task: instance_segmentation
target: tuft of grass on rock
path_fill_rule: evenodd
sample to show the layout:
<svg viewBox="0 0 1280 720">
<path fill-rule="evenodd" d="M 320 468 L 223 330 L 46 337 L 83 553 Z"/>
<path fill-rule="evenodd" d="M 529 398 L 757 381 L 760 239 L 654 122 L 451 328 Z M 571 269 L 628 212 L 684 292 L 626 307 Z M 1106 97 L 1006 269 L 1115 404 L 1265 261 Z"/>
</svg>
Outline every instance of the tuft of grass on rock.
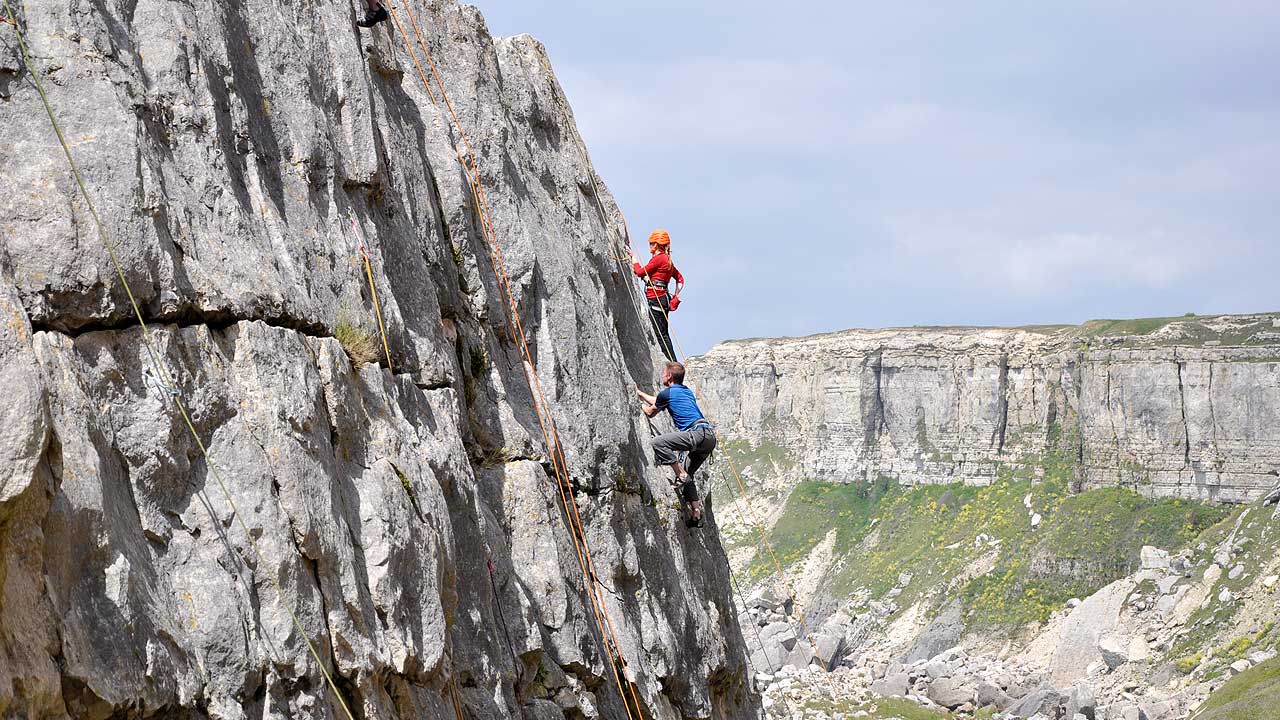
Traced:
<svg viewBox="0 0 1280 720">
<path fill-rule="evenodd" d="M 334 336 L 339 342 L 353 364 L 358 367 L 365 364 L 378 362 L 380 355 L 380 347 L 377 333 L 367 324 L 360 321 L 352 312 L 345 308 L 339 313 L 334 332 Z"/>
<path fill-rule="evenodd" d="M 1203 660 L 1203 653 L 1196 653 L 1196 654 L 1180 658 L 1175 661 L 1175 667 L 1177 671 L 1184 675 L 1189 674 L 1199 667 Z"/>
</svg>

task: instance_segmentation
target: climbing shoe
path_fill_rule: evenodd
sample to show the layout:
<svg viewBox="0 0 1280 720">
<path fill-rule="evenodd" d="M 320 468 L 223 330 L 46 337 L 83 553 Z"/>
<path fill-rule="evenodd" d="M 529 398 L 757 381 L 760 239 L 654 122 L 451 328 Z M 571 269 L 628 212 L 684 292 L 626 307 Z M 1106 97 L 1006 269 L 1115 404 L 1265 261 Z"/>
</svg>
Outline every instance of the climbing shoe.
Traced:
<svg viewBox="0 0 1280 720">
<path fill-rule="evenodd" d="M 700 528 L 704 527 L 704 520 L 701 516 L 697 517 L 691 517 L 687 518 L 685 522 L 687 528 Z"/>
<path fill-rule="evenodd" d="M 387 20 L 389 16 L 384 6 L 379 5 L 377 9 L 366 14 L 364 18 L 357 20 L 356 24 L 360 27 L 365 28 L 369 28 L 380 22 Z"/>
</svg>

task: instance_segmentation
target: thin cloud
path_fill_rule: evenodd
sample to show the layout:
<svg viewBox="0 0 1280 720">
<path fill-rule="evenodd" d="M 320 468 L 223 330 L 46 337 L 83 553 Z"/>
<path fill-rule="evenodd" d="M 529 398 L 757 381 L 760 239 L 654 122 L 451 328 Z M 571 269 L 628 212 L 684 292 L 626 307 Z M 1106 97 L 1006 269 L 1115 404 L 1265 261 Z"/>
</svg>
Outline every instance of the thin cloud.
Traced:
<svg viewBox="0 0 1280 720">
<path fill-rule="evenodd" d="M 690 281 L 690 307 L 675 320 L 687 350 L 698 352 L 718 340 L 746 335 L 786 335 L 822 329 L 910 324 L 1024 324 L 1152 314 L 1277 309 L 1273 270 L 1280 262 L 1280 205 L 1273 200 L 1280 178 L 1280 44 L 1280 4 L 1263 1 L 1208 5 L 1187 0 L 1119 5 L 1101 0 L 1064 5 L 979 2 L 954 7 L 912 2 L 877 6 L 823 2 L 802 7 L 715 1 L 696 5 L 529 3 L 491 0 L 482 7 L 498 32 L 531 32 L 544 39 L 600 173 L 627 212 L 634 230 L 664 226 L 678 239 L 677 258 Z"/>
</svg>

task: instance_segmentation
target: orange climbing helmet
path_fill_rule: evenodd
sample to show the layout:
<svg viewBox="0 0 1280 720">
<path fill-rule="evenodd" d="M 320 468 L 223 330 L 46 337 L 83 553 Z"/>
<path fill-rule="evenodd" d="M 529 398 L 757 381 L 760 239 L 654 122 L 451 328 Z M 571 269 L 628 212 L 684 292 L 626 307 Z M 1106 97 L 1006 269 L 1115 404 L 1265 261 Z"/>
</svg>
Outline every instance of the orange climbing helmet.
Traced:
<svg viewBox="0 0 1280 720">
<path fill-rule="evenodd" d="M 652 232 L 649 237 L 648 242 L 651 244 L 655 244 L 661 247 L 669 247 L 671 243 L 669 233 L 665 230 L 659 229 Z"/>
</svg>

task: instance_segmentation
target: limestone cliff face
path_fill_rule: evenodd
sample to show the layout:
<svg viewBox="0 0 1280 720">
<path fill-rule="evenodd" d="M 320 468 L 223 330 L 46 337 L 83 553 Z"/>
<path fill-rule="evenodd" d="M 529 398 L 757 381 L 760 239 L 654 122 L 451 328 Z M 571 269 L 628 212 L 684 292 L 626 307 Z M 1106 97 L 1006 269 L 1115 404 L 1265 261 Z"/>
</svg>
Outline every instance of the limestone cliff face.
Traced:
<svg viewBox="0 0 1280 720">
<path fill-rule="evenodd" d="M 454 151 L 462 140 L 422 85 L 391 23 L 360 33 L 352 1 L 14 2 L 31 51 L 176 387 L 163 383 L 59 149 L 7 24 L 0 30 L 0 443 L 0 717 L 333 718 L 342 714 L 320 671 L 329 668 L 358 718 L 455 718 L 450 686 L 458 687 L 464 718 L 626 718 L 584 588 L 516 345 L 511 340 L 476 205 Z M 654 361 L 631 278 L 613 257 L 618 211 L 595 177 L 542 47 L 529 37 L 491 39 L 477 10 L 451 2 L 413 3 L 417 19 L 474 148 L 516 303 L 576 481 L 613 491 L 578 497 L 598 582 L 645 712 L 656 718 L 758 717 L 716 532 L 689 532 L 667 500 L 655 503 L 643 424 L 633 410 L 633 384 L 651 385 Z M 354 366 L 334 336 L 340 325 L 377 328 L 350 216 L 364 227 L 393 364 Z M 183 399 L 212 462 L 207 462 L 169 398 Z M 321 656 L 314 660 L 289 615 L 294 612 Z M 262 549 L 251 552 L 240 519 Z"/>
<path fill-rule="evenodd" d="M 888 476 L 903 483 L 988 482 L 1000 467 L 1052 450 L 1074 454 L 1083 487 L 1125 484 L 1149 494 L 1231 502 L 1251 500 L 1275 486 L 1280 460 L 1280 342 L 1280 316 L 1252 315 L 1131 323 L 1098 321 L 1079 327 L 856 330 L 804 338 L 726 342 L 690 364 L 710 411 L 729 435 L 755 442 L 767 438 L 788 449 L 797 463 L 792 476 L 841 481 Z"/>
</svg>

